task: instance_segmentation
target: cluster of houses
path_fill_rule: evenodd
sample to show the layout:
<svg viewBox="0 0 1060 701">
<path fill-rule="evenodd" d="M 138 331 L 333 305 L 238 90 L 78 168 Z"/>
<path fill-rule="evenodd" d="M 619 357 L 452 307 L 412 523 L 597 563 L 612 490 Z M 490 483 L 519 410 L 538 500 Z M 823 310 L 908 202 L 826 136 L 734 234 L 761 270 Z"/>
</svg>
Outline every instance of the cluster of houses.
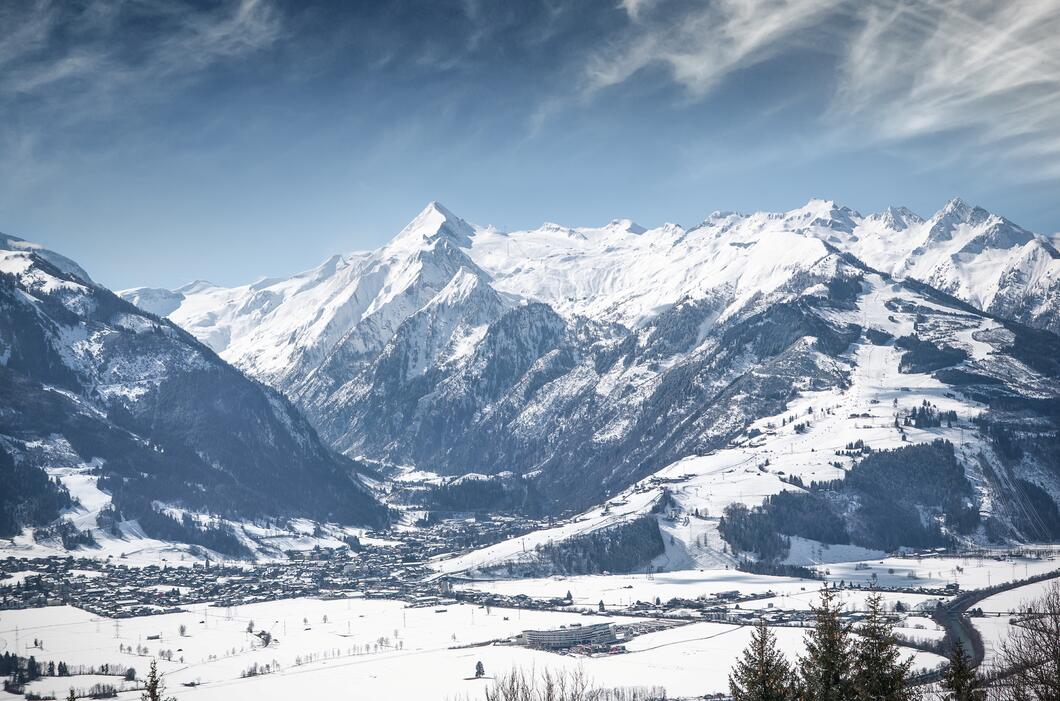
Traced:
<svg viewBox="0 0 1060 701">
<path fill-rule="evenodd" d="M 344 549 L 291 553 L 287 561 L 261 564 L 167 563 L 143 566 L 130 566 L 118 561 L 79 557 L 9 558 L 0 561 L 0 610 L 69 604 L 103 616 L 118 618 L 171 612 L 189 604 L 211 602 L 218 606 L 234 606 L 265 601 L 306 596 L 327 597 L 357 592 L 367 595 L 407 596 L 428 572 L 420 563 L 403 560 L 400 552 L 392 548 L 364 548 L 356 554 Z"/>
</svg>

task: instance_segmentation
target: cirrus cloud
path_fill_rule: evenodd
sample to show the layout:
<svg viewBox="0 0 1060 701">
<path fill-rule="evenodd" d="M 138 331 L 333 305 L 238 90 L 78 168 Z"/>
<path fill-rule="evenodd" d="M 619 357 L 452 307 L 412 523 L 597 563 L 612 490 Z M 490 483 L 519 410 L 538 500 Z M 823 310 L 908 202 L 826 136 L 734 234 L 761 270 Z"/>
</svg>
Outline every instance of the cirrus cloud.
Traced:
<svg viewBox="0 0 1060 701">
<path fill-rule="evenodd" d="M 814 51 L 830 59 L 835 73 L 827 80 L 835 86 L 830 103 L 820 111 L 824 123 L 855 141 L 871 140 L 901 142 L 944 133 L 960 133 L 961 148 L 974 147 L 983 161 L 999 156 L 1024 162 L 1029 176 L 1060 178 L 1060 21 L 1060 4 L 1052 0 L 942 0 L 877 0 L 855 3 L 832 0 L 720 0 L 688 4 L 675 0 L 626 0 L 622 5 L 630 19 L 626 32 L 590 54 L 584 69 L 583 98 L 626 82 L 645 69 L 660 67 L 695 100 L 704 99 L 733 73 L 795 51 Z"/>
</svg>

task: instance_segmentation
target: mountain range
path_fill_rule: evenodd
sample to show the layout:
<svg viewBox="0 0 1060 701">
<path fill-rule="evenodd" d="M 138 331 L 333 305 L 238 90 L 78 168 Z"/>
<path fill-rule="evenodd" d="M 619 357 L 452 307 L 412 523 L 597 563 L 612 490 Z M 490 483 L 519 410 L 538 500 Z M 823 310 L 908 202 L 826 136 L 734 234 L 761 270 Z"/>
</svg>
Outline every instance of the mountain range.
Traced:
<svg viewBox="0 0 1060 701">
<path fill-rule="evenodd" d="M 971 509 L 984 517 L 954 532 L 966 537 L 1052 538 L 1060 485 L 1056 438 L 1060 378 L 1060 257 L 1053 241 L 955 198 L 927 219 L 901 207 L 866 216 L 822 199 L 782 214 L 716 212 L 692 228 L 668 224 L 650 230 L 621 218 L 599 228 L 555 226 L 511 232 L 471 224 L 433 202 L 388 243 L 375 251 L 333 256 L 308 272 L 229 288 L 199 280 L 178 289 L 138 288 L 111 294 L 63 256 L 12 237 L 0 239 L 0 357 L 6 397 L 0 439 L 14 466 L 89 466 L 128 518 L 153 518 L 152 513 L 303 516 L 322 521 L 377 524 L 390 517 L 365 485 L 412 468 L 450 476 L 489 475 L 532 492 L 535 513 L 589 513 L 614 500 L 649 508 L 638 494 L 714 515 L 734 502 L 753 506 L 774 494 L 843 478 L 870 452 L 945 441 L 969 480 L 964 504 L 912 504 L 925 522 Z M 675 562 L 702 564 L 685 535 L 675 534 L 666 552 Z M 847 524 L 868 545 L 883 543 L 861 524 Z M 864 505 L 864 496 L 839 491 L 832 502 Z M 23 504 L 16 521 L 29 524 L 33 507 Z"/>
<path fill-rule="evenodd" d="M 717 449 L 756 418 L 780 412 L 797 392 L 847 382 L 836 361 L 860 335 L 864 324 L 837 323 L 827 308 L 857 308 L 864 303 L 866 275 L 924 284 L 988 315 L 1053 332 L 1060 330 L 1060 256 L 1051 241 L 956 198 L 927 220 L 901 207 L 866 216 L 820 199 L 787 213 L 715 213 L 691 229 L 669 224 L 649 230 L 623 219 L 599 228 L 572 228 L 551 224 L 529 231 L 504 232 L 471 224 L 433 202 L 391 241 L 377 251 L 333 257 L 312 271 L 229 289 L 199 282 L 177 290 L 127 289 L 121 296 L 178 323 L 244 372 L 285 392 L 335 448 L 391 464 L 411 464 L 447 473 L 532 474 L 557 509 L 584 506 L 684 456 Z"/>
</svg>

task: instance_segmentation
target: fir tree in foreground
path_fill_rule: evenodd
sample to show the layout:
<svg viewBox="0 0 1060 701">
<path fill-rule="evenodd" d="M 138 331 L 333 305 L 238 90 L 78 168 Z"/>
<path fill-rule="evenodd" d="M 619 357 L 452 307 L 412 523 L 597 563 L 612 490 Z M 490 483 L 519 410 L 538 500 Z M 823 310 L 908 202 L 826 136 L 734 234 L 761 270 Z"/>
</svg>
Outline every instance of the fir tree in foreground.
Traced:
<svg viewBox="0 0 1060 701">
<path fill-rule="evenodd" d="M 799 671 L 801 679 L 801 698 L 805 701 L 849 701 L 857 697 L 853 683 L 855 655 L 852 647 L 849 624 L 844 623 L 840 617 L 841 609 L 835 592 L 826 585 L 821 592 L 820 606 L 810 606 L 815 616 L 815 625 L 805 638 L 806 656 L 799 659 Z"/>
<path fill-rule="evenodd" d="M 174 697 L 164 697 L 165 691 L 165 686 L 158 674 L 156 661 L 152 658 L 148 675 L 145 684 L 145 688 L 141 696 L 141 701 L 176 701 Z"/>
<path fill-rule="evenodd" d="M 972 660 L 966 652 L 963 643 L 957 638 L 950 659 L 950 664 L 944 671 L 941 686 L 947 692 L 942 698 L 948 701 L 984 701 L 986 697 L 985 684 L 972 664 Z"/>
<path fill-rule="evenodd" d="M 788 662 L 781 651 L 777 649 L 775 637 L 763 621 L 759 621 L 754 628 L 750 642 L 729 677 L 729 688 L 734 701 L 790 701 L 795 697 L 792 688 L 792 671 Z"/>
<path fill-rule="evenodd" d="M 912 701 L 914 695 L 908 687 L 912 659 L 904 660 L 891 624 L 884 611 L 882 594 L 873 590 L 867 600 L 866 620 L 857 628 L 858 637 L 854 643 L 855 671 L 853 680 L 857 698 L 866 701 Z"/>
</svg>

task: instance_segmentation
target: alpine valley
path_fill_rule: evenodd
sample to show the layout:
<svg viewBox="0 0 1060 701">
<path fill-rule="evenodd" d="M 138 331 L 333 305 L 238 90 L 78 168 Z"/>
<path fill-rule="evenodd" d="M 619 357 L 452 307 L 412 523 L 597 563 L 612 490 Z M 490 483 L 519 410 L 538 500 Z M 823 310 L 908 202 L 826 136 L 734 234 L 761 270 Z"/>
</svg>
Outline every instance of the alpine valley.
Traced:
<svg viewBox="0 0 1060 701">
<path fill-rule="evenodd" d="M 111 293 L 60 254 L 10 236 L 0 238 L 0 470 L 21 487 L 0 495 L 0 533 L 21 553 L 166 548 L 231 557 L 270 557 L 289 550 L 429 529 L 449 519 L 503 520 L 513 526 L 449 544 L 430 561 L 435 572 L 515 575 L 709 567 L 754 563 L 775 567 L 867 558 L 906 548 L 1050 541 L 1060 538 L 1060 258 L 1057 242 L 955 198 L 927 219 L 901 207 L 866 216 L 821 199 L 784 213 L 716 212 L 691 229 L 669 224 L 648 230 L 626 219 L 597 228 L 542 227 L 513 233 L 471 224 L 434 202 L 379 250 L 333 256 L 311 271 L 230 288 L 198 280 L 176 290 L 140 288 Z"/>
</svg>

